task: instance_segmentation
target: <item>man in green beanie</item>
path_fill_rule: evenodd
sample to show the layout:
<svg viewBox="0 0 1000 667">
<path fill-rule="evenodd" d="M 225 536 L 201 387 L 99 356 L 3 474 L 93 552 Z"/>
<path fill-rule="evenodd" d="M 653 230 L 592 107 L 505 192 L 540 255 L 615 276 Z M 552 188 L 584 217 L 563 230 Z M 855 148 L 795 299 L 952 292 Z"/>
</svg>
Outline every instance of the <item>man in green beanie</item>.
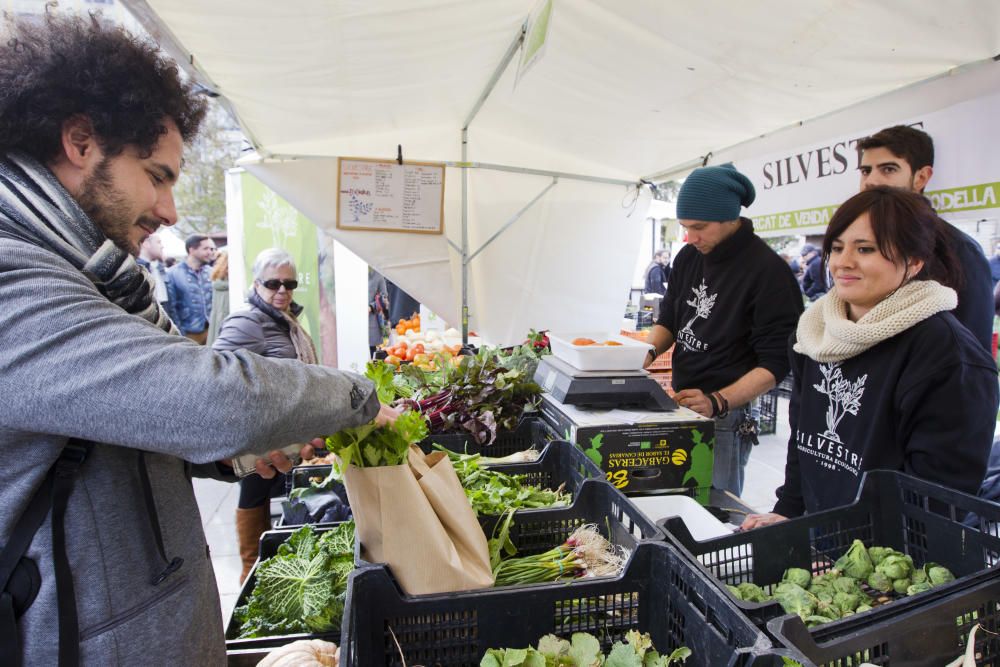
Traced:
<svg viewBox="0 0 1000 667">
<path fill-rule="evenodd" d="M 788 341 L 804 308 L 800 288 L 788 265 L 754 233 L 751 220 L 740 217 L 741 208 L 754 202 L 755 190 L 750 180 L 731 165 L 697 168 L 684 182 L 677 200 L 677 216 L 689 243 L 677 254 L 658 320 L 647 339 L 655 348 L 646 356 L 646 367 L 674 344 L 672 382 L 678 404 L 715 420 L 716 436 L 714 454 L 713 487 L 741 495 L 745 468 L 755 436 L 749 403 L 781 381 L 789 372 Z"/>
</svg>

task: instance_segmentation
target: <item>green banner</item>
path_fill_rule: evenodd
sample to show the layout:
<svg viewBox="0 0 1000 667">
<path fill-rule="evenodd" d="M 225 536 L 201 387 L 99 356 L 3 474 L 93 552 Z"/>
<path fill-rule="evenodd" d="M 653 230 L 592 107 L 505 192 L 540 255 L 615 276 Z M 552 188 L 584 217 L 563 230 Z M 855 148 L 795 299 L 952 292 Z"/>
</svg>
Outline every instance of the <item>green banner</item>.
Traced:
<svg viewBox="0 0 1000 667">
<path fill-rule="evenodd" d="M 930 199 L 934 208 L 941 214 L 964 211 L 997 208 L 998 196 L 1000 192 L 1000 181 L 945 190 L 927 192 L 927 195 Z"/>
<path fill-rule="evenodd" d="M 925 193 L 930 200 L 934 209 L 941 215 L 958 212 L 998 208 L 1000 197 L 1000 182 L 993 182 L 944 190 L 930 191 Z M 804 229 L 814 229 L 818 227 L 825 227 L 838 206 L 825 206 L 814 208 L 757 216 L 753 218 L 755 232 L 759 233 L 795 235 Z"/>
<path fill-rule="evenodd" d="M 283 249 L 291 254 L 296 266 L 299 284 L 294 293 L 294 301 L 305 308 L 299 319 L 314 341 L 318 355 L 322 359 L 319 312 L 320 290 L 317 229 L 312 223 L 287 202 L 249 173 L 243 172 L 241 176 L 244 224 L 244 256 L 247 280 L 246 289 L 250 290 L 253 278 L 252 269 L 254 261 L 261 251 L 274 247 Z"/>
</svg>

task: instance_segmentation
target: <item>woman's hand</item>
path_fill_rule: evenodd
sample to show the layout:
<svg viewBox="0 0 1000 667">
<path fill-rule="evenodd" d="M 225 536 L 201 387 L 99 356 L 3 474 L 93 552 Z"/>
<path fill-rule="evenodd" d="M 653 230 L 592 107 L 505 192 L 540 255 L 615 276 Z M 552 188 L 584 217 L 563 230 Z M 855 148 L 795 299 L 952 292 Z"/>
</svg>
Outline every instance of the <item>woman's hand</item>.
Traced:
<svg viewBox="0 0 1000 667">
<path fill-rule="evenodd" d="M 747 531 L 779 523 L 787 520 L 787 517 L 774 513 L 765 513 L 763 514 L 749 514 L 738 529 L 741 531 Z"/>
<path fill-rule="evenodd" d="M 696 389 L 685 389 L 678 392 L 674 395 L 674 400 L 681 406 L 690 409 L 703 416 L 711 418 L 713 415 L 713 406 L 709 397 L 700 390 Z"/>
<path fill-rule="evenodd" d="M 400 411 L 387 405 L 381 404 L 379 411 L 375 417 L 374 421 L 377 426 L 382 426 L 393 425 L 400 414 Z"/>
</svg>

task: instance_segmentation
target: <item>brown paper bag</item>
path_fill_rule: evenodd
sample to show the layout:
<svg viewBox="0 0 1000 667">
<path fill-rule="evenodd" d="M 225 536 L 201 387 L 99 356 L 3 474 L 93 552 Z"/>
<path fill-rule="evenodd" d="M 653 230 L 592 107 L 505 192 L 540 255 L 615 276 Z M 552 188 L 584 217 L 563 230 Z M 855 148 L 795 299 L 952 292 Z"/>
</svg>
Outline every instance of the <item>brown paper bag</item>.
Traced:
<svg viewBox="0 0 1000 667">
<path fill-rule="evenodd" d="M 484 588 L 493 585 L 487 540 L 447 455 L 439 451 L 426 456 L 417 446 L 411 446 L 408 463 L 404 465 L 366 468 L 347 465 L 344 474 L 345 484 L 365 559 L 377 563 L 387 563 L 405 593 L 415 595 Z"/>
</svg>

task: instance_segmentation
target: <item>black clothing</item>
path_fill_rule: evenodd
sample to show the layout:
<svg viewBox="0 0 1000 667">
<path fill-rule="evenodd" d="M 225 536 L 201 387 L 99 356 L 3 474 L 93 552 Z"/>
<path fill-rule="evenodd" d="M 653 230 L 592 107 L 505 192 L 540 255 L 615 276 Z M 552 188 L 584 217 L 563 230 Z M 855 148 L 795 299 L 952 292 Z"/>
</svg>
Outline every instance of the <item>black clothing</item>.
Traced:
<svg viewBox="0 0 1000 667">
<path fill-rule="evenodd" d="M 663 286 L 666 281 L 665 274 L 663 268 L 660 264 L 653 262 L 646 271 L 645 280 L 644 293 L 656 293 L 662 295 L 666 293 L 666 287 Z"/>
<path fill-rule="evenodd" d="M 408 319 L 415 313 L 419 314 L 420 307 L 420 303 L 390 280 L 386 279 L 386 287 L 389 304 L 389 314 L 390 326 L 393 326 L 402 319 Z"/>
<path fill-rule="evenodd" d="M 992 275 L 989 263 L 981 247 L 975 239 L 959 229 L 945 222 L 945 226 L 951 233 L 952 247 L 955 252 L 963 274 L 963 285 L 958 290 L 958 306 L 952 312 L 961 324 L 965 326 L 989 353 L 992 349 L 993 321 L 994 312 Z"/>
<path fill-rule="evenodd" d="M 991 358 L 951 313 L 941 312 L 841 363 L 821 364 L 804 355 L 790 352 L 794 384 L 789 411 L 791 430 L 784 485 L 777 490 L 776 513 L 791 517 L 853 503 L 864 471 L 878 469 L 897 470 L 975 495 L 986 471 L 1000 399 L 996 368 Z"/>
<path fill-rule="evenodd" d="M 750 219 L 741 218 L 740 229 L 705 256 L 692 245 L 685 246 L 674 259 L 670 281 L 657 323 L 669 330 L 676 340 L 673 356 L 673 387 L 677 390 L 696 388 L 706 392 L 716 391 L 730 384 L 757 366 L 765 368 L 780 382 L 788 372 L 787 342 L 803 309 L 802 296 L 797 281 L 786 263 L 755 234 Z"/>
<path fill-rule="evenodd" d="M 806 297 L 811 301 L 815 301 L 827 292 L 829 288 L 827 284 L 825 267 L 823 265 L 821 256 L 817 255 L 809 262 L 803 277 L 802 286 L 802 290 Z"/>
</svg>

